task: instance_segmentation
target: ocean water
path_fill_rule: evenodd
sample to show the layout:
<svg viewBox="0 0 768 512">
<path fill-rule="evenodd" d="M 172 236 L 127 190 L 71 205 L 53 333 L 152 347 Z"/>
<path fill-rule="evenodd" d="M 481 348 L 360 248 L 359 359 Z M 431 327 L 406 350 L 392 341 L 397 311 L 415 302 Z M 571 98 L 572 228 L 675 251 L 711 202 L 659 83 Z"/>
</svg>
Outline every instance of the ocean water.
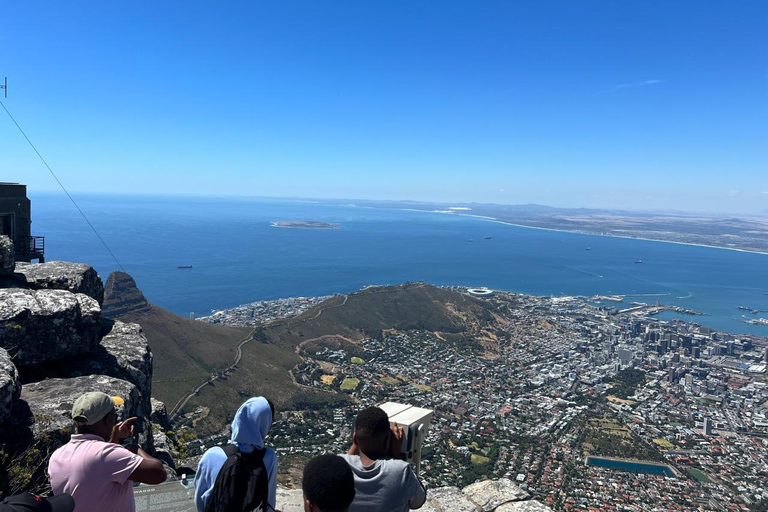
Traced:
<svg viewBox="0 0 768 512">
<path fill-rule="evenodd" d="M 742 323 L 740 305 L 768 311 L 768 255 L 693 246 L 523 228 L 466 216 L 297 201 L 242 198 L 96 195 L 75 195 L 76 200 L 127 272 L 133 276 L 149 300 L 176 313 L 204 315 L 212 311 L 258 300 L 350 292 L 372 284 L 392 284 L 418 280 L 440 285 L 484 286 L 537 295 L 660 294 L 628 300 L 656 301 L 691 308 L 709 314 L 692 319 L 719 330 L 768 335 L 768 327 Z M 33 234 L 46 236 L 46 260 L 82 261 L 93 265 L 104 279 L 119 267 L 64 194 L 32 194 Z M 331 230 L 274 228 L 270 223 L 282 220 L 311 220 L 340 224 L 343 229 Z M 193 269 L 179 269 L 178 265 L 192 265 Z"/>
</svg>

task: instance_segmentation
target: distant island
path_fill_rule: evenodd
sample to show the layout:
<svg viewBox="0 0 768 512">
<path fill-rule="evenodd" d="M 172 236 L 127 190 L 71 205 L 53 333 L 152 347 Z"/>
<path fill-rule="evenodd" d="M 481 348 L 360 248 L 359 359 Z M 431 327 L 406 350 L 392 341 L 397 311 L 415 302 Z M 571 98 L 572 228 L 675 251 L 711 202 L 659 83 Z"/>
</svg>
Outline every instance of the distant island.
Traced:
<svg viewBox="0 0 768 512">
<path fill-rule="evenodd" d="M 278 221 L 271 224 L 273 227 L 288 228 L 315 229 L 340 229 L 341 225 L 332 224 L 324 222 L 312 221 Z"/>
</svg>

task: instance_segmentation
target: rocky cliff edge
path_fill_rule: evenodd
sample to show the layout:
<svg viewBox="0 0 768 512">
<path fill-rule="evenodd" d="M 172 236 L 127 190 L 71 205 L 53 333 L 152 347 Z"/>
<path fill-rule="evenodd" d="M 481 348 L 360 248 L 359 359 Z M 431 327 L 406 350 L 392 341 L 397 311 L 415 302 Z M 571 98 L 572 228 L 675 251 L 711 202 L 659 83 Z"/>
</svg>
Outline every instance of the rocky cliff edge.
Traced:
<svg viewBox="0 0 768 512">
<path fill-rule="evenodd" d="M 73 401 L 85 391 L 100 391 L 123 398 L 125 403 L 119 412 L 122 418 L 137 416 L 137 442 L 150 453 L 154 452 L 154 434 L 151 419 L 153 411 L 164 409 L 161 403 L 151 403 L 152 353 L 139 324 L 125 323 L 104 318 L 101 311 L 104 289 L 101 279 L 91 266 L 79 263 L 53 262 L 34 264 L 14 261 L 14 248 L 9 238 L 0 236 L 0 496 L 25 490 L 44 492 L 47 485 L 45 470 L 50 454 L 67 441 L 75 429 L 70 414 Z"/>
</svg>

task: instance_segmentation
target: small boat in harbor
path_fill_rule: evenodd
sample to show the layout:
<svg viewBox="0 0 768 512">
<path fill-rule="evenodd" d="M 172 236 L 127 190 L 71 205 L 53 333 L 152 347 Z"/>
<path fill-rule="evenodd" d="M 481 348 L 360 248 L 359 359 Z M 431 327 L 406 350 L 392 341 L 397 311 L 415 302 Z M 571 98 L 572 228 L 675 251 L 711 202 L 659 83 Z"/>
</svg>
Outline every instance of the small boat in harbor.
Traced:
<svg viewBox="0 0 768 512">
<path fill-rule="evenodd" d="M 181 269 L 190 269 L 194 267 L 191 265 L 179 265 L 178 268 Z"/>
<path fill-rule="evenodd" d="M 635 264 L 641 264 L 642 262 L 642 260 L 637 260 L 636 259 Z"/>
</svg>

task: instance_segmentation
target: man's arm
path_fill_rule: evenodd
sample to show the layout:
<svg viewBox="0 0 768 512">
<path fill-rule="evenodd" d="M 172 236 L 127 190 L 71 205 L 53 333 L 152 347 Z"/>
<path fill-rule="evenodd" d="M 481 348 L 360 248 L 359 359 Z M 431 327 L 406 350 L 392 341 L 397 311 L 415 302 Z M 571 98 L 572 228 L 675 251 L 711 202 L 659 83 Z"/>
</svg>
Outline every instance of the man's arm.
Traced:
<svg viewBox="0 0 768 512">
<path fill-rule="evenodd" d="M 419 478 L 414 474 L 414 478 L 415 478 L 420 488 L 420 492 L 417 491 L 417 493 L 413 500 L 409 500 L 409 509 L 419 509 L 425 504 L 426 500 L 426 490 L 423 485 Z"/>
<path fill-rule="evenodd" d="M 426 501 L 426 489 L 414 471 L 407 465 L 406 470 L 408 474 L 407 479 L 408 504 L 410 509 L 417 509 L 422 507 Z"/>
<path fill-rule="evenodd" d="M 128 449 L 143 459 L 140 464 L 131 474 L 129 478 L 132 482 L 151 484 L 160 484 L 166 480 L 167 474 L 161 461 L 151 456 L 136 445 L 131 445 Z"/>
<path fill-rule="evenodd" d="M 167 478 L 167 474 L 161 461 L 151 456 L 135 444 L 124 447 L 143 459 L 138 467 L 135 468 L 128 479 L 138 483 L 157 484 L 164 482 Z M 138 417 L 132 417 L 124 421 L 116 424 L 109 442 L 118 444 L 128 437 L 135 437 L 135 431 L 134 423 Z"/>
</svg>

